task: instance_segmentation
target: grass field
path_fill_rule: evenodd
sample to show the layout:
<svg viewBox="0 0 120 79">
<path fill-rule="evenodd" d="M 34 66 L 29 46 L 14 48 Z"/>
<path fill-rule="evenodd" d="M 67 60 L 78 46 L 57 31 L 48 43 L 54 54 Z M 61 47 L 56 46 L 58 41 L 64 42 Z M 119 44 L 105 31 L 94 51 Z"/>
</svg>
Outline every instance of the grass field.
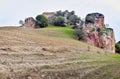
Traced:
<svg viewBox="0 0 120 79">
<path fill-rule="evenodd" d="M 120 79 L 120 55 L 116 54 L 110 54 L 105 52 L 105 51 L 74 39 L 73 32 L 75 31 L 69 27 L 59 27 L 49 26 L 51 27 L 36 29 L 21 27 L 1 27 L 0 30 L 0 79 Z"/>
</svg>

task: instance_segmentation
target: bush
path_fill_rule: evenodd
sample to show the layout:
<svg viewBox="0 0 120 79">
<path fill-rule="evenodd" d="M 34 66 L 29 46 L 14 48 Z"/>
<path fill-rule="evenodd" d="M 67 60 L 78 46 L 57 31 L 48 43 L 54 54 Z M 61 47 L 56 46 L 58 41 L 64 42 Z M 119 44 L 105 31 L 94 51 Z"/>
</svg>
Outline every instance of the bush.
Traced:
<svg viewBox="0 0 120 79">
<path fill-rule="evenodd" d="M 40 27 L 44 27 L 48 26 L 48 20 L 45 16 L 41 15 L 37 15 L 36 18 L 36 20 L 38 24 Z"/>
<path fill-rule="evenodd" d="M 21 26 L 24 26 L 24 21 L 22 20 L 20 20 L 19 23 Z"/>
<path fill-rule="evenodd" d="M 79 40 L 85 41 L 85 36 L 84 32 L 80 29 L 75 29 L 74 33 L 75 37 Z"/>
<path fill-rule="evenodd" d="M 94 23 L 94 17 L 90 15 L 89 15 L 87 16 L 86 17 L 85 23 L 87 24 L 90 23 Z"/>
<path fill-rule="evenodd" d="M 65 21 L 64 17 L 58 16 L 60 17 L 56 17 L 53 23 L 55 26 L 67 26 L 65 25 Z"/>
<path fill-rule="evenodd" d="M 79 18 L 75 15 L 71 15 L 69 18 L 69 23 L 72 25 L 77 25 L 75 24 L 79 23 L 80 19 L 81 18 Z"/>
<path fill-rule="evenodd" d="M 58 17 L 54 16 L 52 16 L 48 18 L 49 22 L 49 24 L 54 25 L 55 19 Z"/>
<path fill-rule="evenodd" d="M 59 10 L 61 11 L 57 11 L 54 16 L 49 17 L 48 20 L 49 18 L 49 23 L 52 25 L 59 26 L 63 26 L 72 25 L 76 25 L 77 23 L 77 26 L 80 22 L 81 20 L 77 15 L 76 16 L 74 11 L 69 12 L 68 10 L 63 11 Z"/>
<path fill-rule="evenodd" d="M 115 44 L 115 52 L 120 54 L 120 44 Z"/>
</svg>

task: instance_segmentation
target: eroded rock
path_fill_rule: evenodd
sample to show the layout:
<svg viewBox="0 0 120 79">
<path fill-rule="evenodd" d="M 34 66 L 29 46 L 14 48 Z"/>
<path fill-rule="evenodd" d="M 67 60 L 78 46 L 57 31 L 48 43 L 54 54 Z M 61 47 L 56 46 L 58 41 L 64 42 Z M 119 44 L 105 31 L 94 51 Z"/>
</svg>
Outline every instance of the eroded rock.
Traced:
<svg viewBox="0 0 120 79">
<path fill-rule="evenodd" d="M 25 19 L 25 21 L 24 26 L 34 28 L 36 28 L 36 22 L 33 17 L 29 17 Z"/>
<path fill-rule="evenodd" d="M 106 28 L 104 22 L 104 15 L 99 13 L 90 13 L 92 14 L 88 14 L 86 17 L 85 23 L 82 25 L 82 30 L 84 33 L 86 38 L 85 39 L 88 44 L 101 48 L 109 52 L 115 53 L 113 52 L 115 52 L 115 40 L 114 33 L 112 28 Z"/>
</svg>

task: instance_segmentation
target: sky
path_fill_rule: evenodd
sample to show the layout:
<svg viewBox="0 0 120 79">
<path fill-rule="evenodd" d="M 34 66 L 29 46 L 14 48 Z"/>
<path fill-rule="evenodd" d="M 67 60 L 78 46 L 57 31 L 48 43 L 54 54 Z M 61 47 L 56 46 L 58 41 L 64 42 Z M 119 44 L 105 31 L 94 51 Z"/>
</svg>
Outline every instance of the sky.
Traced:
<svg viewBox="0 0 120 79">
<path fill-rule="evenodd" d="M 88 13 L 92 13 L 97 12 L 104 14 L 105 18 L 105 24 L 109 24 L 109 27 L 113 28 L 115 33 L 116 42 L 119 41 L 120 41 L 120 21 L 120 5 L 120 0 L 0 0 L 0 26 L 10 26 L 19 25 L 19 20 L 23 20 L 28 17 L 34 17 L 39 14 L 42 14 L 44 12 L 54 12 L 60 10 L 65 11 L 63 10 L 68 10 L 70 11 L 74 10 L 77 15 L 82 18 L 86 18 L 85 17 Z"/>
</svg>

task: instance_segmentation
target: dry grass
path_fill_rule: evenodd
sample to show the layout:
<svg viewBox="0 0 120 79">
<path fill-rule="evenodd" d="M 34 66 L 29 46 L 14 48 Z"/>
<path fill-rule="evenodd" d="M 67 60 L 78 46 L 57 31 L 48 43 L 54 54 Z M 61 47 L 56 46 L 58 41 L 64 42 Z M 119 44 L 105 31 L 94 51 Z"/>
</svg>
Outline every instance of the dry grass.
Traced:
<svg viewBox="0 0 120 79">
<path fill-rule="evenodd" d="M 105 51 L 104 51 L 100 49 L 86 44 L 73 39 L 70 31 L 72 31 L 70 28 L 51 28 L 39 29 L 35 29 L 16 27 L 3 27 L 1 28 L 0 29 L 0 79 L 80 79 L 84 78 L 85 79 L 89 79 L 93 78 L 93 74 L 97 75 L 96 72 L 99 72 L 101 76 L 104 71 L 102 72 L 101 68 L 104 67 L 112 68 L 115 67 L 110 65 L 112 64 L 117 64 L 120 62 L 119 55 L 105 54 Z M 114 69 L 113 72 L 113 76 L 115 72 L 115 70 Z M 118 69 L 120 68 L 117 65 Z M 105 77 L 106 78 L 110 79 L 108 78 L 110 77 Z M 70 32 L 67 32 L 65 31 L 69 31 Z M 116 76 L 119 77 L 120 79 L 120 76 Z M 89 78 L 90 75 L 91 78 Z M 98 78 L 99 79 L 97 76 L 96 79 Z"/>
</svg>

